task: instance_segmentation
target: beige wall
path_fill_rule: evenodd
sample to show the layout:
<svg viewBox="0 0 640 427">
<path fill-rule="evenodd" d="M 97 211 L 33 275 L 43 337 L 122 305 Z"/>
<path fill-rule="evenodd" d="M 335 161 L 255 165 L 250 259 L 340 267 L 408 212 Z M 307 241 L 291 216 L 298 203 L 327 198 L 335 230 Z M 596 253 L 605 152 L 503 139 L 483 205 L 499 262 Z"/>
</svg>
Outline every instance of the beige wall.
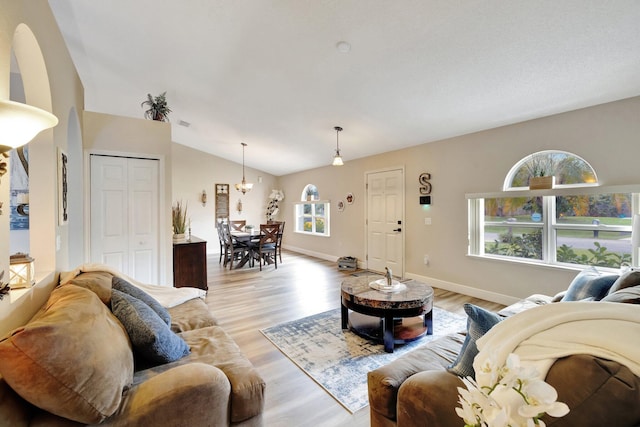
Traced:
<svg viewBox="0 0 640 427">
<path fill-rule="evenodd" d="M 640 184 L 640 169 L 637 164 L 640 157 L 640 97 L 629 99 L 481 132 L 348 162 L 341 168 L 330 166 L 280 177 L 280 183 L 288 196 L 284 219 L 293 224 L 293 200 L 307 183 L 314 183 L 320 188 L 321 198 L 331 199 L 331 238 L 325 238 L 289 233 L 287 243 L 290 247 L 301 248 L 324 257 L 355 256 L 363 262 L 365 253 L 364 217 L 365 205 L 364 172 L 403 165 L 405 169 L 406 200 L 404 229 L 406 245 L 406 276 L 426 279 L 435 285 L 494 300 L 508 302 L 514 297 L 524 297 L 534 293 L 553 294 L 565 288 L 575 274 L 573 270 L 472 258 L 467 256 L 467 208 L 466 193 L 501 191 L 506 174 L 515 163 L 530 153 L 548 149 L 566 150 L 581 156 L 595 168 L 601 185 Z M 427 209 L 418 204 L 419 191 L 418 175 L 424 171 L 432 174 L 432 205 Z M 355 193 L 355 203 L 339 213 L 334 205 L 349 192 Z M 424 253 L 430 256 L 430 265 L 423 265 Z M 426 216 L 432 219 L 432 226 L 424 226 Z"/>
<path fill-rule="evenodd" d="M 219 253 L 219 244 L 214 222 L 215 214 L 215 184 L 230 184 L 230 216 L 231 220 L 240 219 L 245 219 L 248 224 L 258 225 L 266 222 L 266 208 L 270 191 L 276 187 L 276 177 L 261 171 L 245 167 L 246 181 L 254 184 L 252 191 L 243 195 L 235 190 L 234 185 L 242 180 L 242 165 L 174 143 L 172 147 L 173 159 L 173 176 L 172 185 L 173 203 L 180 200 L 188 204 L 188 216 L 191 220 L 192 234 L 206 240 L 208 253 Z M 208 194 L 208 201 L 206 206 L 202 206 L 200 199 L 203 189 Z M 237 203 L 241 198 L 244 211 L 240 214 L 236 209 Z M 263 182 L 258 182 L 260 176 Z"/>
</svg>

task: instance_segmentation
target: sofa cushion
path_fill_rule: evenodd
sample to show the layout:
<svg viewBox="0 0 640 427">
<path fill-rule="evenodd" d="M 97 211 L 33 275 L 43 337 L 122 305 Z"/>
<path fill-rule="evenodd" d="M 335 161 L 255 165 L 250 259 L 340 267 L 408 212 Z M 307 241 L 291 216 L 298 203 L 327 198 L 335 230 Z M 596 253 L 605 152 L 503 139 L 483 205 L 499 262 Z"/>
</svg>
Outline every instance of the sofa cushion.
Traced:
<svg viewBox="0 0 640 427">
<path fill-rule="evenodd" d="M 640 270 L 630 270 L 619 277 L 613 284 L 609 290 L 609 294 L 614 293 L 620 290 L 640 285 Z"/>
<path fill-rule="evenodd" d="M 139 288 L 133 285 L 124 279 L 119 277 L 112 277 L 112 288 L 129 295 L 147 304 L 152 310 L 156 312 L 161 319 L 168 325 L 171 325 L 171 318 L 169 313 L 157 300 L 147 293 Z"/>
<path fill-rule="evenodd" d="M 120 405 L 123 390 L 131 384 L 133 377 L 133 360 L 130 343 L 120 323 L 92 291 L 68 283 L 53 290 L 47 302 L 29 323 L 13 332 L 0 343 L 0 372 L 6 381 L 20 396 L 34 405 L 57 415 L 82 423 L 98 423 L 115 412 Z"/>
<path fill-rule="evenodd" d="M 475 372 L 473 366 L 473 361 L 478 352 L 476 341 L 481 337 L 503 318 L 497 314 L 479 307 L 468 303 L 464 305 L 464 309 L 468 316 L 467 327 L 467 335 L 463 344 L 459 355 L 456 361 L 448 367 L 449 371 L 461 377 L 475 377 Z"/>
<path fill-rule="evenodd" d="M 144 302 L 128 294 L 121 292 L 114 288 L 112 292 L 111 304 L 113 313 L 123 324 L 130 338 L 135 354 L 154 364 L 171 362 L 181 358 L 189 353 L 189 348 L 182 338 L 175 334 L 163 320 L 159 317 L 157 313 Z"/>
<path fill-rule="evenodd" d="M 368 394 L 372 419 L 388 419 L 395 420 L 397 412 L 397 395 L 402 384 L 410 377 L 420 372 L 432 370 L 445 371 L 447 366 L 454 362 L 460 351 L 465 338 L 463 333 L 455 333 L 431 341 L 424 345 L 420 346 L 389 363 L 373 370 L 368 373 Z"/>
<path fill-rule="evenodd" d="M 202 298 L 194 298 L 183 303 L 168 309 L 171 319 L 171 329 L 175 332 L 182 332 L 217 325 L 217 322 L 206 303 Z"/>
<path fill-rule="evenodd" d="M 556 389 L 559 401 L 566 403 L 570 407 L 570 412 L 562 418 L 543 417 L 544 422 L 549 426 L 637 426 L 640 422 L 640 377 L 635 376 L 630 369 L 613 361 L 603 359 L 588 355 L 579 354 L 559 359 L 553 364 L 548 373 L 545 380 Z"/>
<path fill-rule="evenodd" d="M 265 382 L 252 364 L 246 357 L 232 338 L 220 326 L 211 326 L 184 332 L 179 334 L 191 348 L 191 354 L 175 362 L 157 366 L 136 372 L 134 376 L 134 385 L 143 383 L 159 374 L 184 364 L 203 363 L 219 368 L 226 376 L 231 386 L 230 405 L 230 418 L 233 423 L 239 423 L 263 413 Z"/>
<path fill-rule="evenodd" d="M 100 299 L 104 304 L 109 305 L 111 298 L 112 281 L 113 275 L 110 273 L 97 271 L 95 272 L 84 272 L 69 281 L 69 284 L 73 284 L 93 291 Z"/>
<path fill-rule="evenodd" d="M 612 286 L 619 276 L 617 275 L 603 275 L 593 266 L 582 271 L 573 279 L 561 301 L 576 301 L 592 299 L 598 301 L 605 297 Z"/>
</svg>

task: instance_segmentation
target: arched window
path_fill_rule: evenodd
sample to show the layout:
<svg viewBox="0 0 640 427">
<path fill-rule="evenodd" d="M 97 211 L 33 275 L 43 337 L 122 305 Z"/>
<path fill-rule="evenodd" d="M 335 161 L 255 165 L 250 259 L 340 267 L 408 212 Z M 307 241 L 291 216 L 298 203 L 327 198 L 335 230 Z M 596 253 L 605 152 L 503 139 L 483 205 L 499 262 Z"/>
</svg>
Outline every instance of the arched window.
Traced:
<svg viewBox="0 0 640 427">
<path fill-rule="evenodd" d="M 329 221 L 330 215 L 330 205 L 328 201 L 320 200 L 318 187 L 313 184 L 309 184 L 304 187 L 300 197 L 301 201 L 295 204 L 295 215 L 296 221 L 295 232 L 306 234 L 329 237 L 330 225 Z"/>
<path fill-rule="evenodd" d="M 311 184 L 307 184 L 309 185 L 306 185 L 301 195 L 301 201 L 307 201 L 318 200 L 319 198 L 319 194 L 318 189 L 315 185 Z"/>
<path fill-rule="evenodd" d="M 534 177 L 551 176 L 555 177 L 555 182 L 554 186 L 561 187 L 568 187 L 591 186 L 598 184 L 596 173 L 589 163 L 579 156 L 568 152 L 552 150 L 548 150 L 534 153 L 524 158 L 514 165 L 506 177 L 503 188 L 505 191 L 512 190 L 519 190 L 528 189 L 530 184 L 530 178 Z"/>
</svg>

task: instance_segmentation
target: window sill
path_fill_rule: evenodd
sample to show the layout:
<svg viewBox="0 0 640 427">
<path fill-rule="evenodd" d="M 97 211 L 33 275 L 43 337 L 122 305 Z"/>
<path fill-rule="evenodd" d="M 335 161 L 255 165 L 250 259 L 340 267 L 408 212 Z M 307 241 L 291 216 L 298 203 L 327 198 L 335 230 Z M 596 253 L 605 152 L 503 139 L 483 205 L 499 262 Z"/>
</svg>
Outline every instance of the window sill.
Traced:
<svg viewBox="0 0 640 427">
<path fill-rule="evenodd" d="M 525 265 L 550 269 L 574 272 L 579 272 L 592 266 L 575 264 L 576 265 L 564 264 L 554 264 L 534 261 L 530 260 L 513 258 L 499 257 L 483 255 L 467 254 L 466 256 L 473 259 L 482 260 L 495 261 L 503 263 L 508 263 Z M 614 273 L 619 273 L 621 270 L 613 268 L 597 266 L 593 266 L 601 272 Z"/>
</svg>

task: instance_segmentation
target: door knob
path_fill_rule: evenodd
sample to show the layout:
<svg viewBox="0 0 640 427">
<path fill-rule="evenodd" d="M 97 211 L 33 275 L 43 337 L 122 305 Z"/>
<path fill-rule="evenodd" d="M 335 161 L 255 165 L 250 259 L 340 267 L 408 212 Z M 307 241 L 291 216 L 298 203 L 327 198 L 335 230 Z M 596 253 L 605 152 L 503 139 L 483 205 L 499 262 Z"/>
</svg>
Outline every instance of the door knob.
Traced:
<svg viewBox="0 0 640 427">
<path fill-rule="evenodd" d="M 401 232 L 401 228 L 396 228 L 398 229 L 394 229 L 391 231 L 400 232 Z"/>
</svg>

